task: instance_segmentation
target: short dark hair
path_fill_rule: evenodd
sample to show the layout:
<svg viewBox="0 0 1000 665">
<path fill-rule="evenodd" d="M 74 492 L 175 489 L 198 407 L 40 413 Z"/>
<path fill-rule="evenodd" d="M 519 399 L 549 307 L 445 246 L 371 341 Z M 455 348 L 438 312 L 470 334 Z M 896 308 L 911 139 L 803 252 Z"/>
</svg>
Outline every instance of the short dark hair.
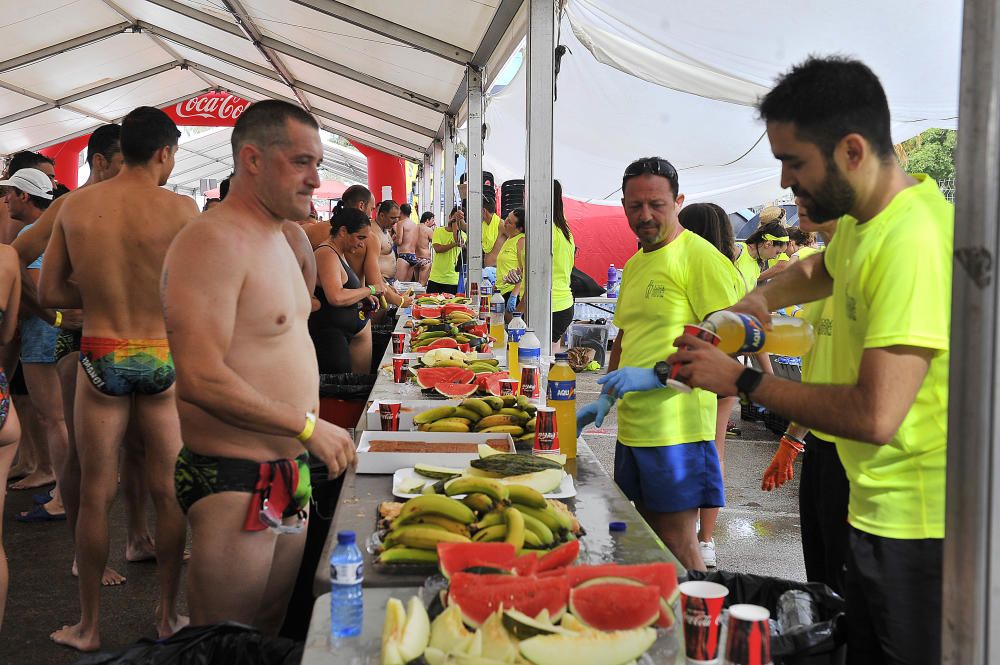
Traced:
<svg viewBox="0 0 1000 665">
<path fill-rule="evenodd" d="M 287 144 L 288 140 L 286 125 L 290 119 L 318 130 L 319 126 L 315 118 L 301 107 L 284 101 L 276 100 L 263 100 L 252 104 L 244 110 L 237 120 L 231 138 L 233 157 L 237 158 L 243 144 L 250 143 L 262 149 L 267 149 L 280 144 Z"/>
<path fill-rule="evenodd" d="M 797 227 L 788 228 L 788 233 L 790 240 L 794 242 L 798 245 L 809 245 L 815 242 L 815 233 L 805 231 Z"/>
<path fill-rule="evenodd" d="M 526 227 L 526 220 L 525 209 L 520 207 L 512 210 L 510 214 L 513 214 L 515 218 L 515 226 L 522 231 L 524 231 Z"/>
<path fill-rule="evenodd" d="M 749 235 L 745 241 L 747 245 L 757 245 L 761 244 L 767 240 L 764 236 L 769 235 L 780 238 L 783 237 L 787 238 L 788 234 L 787 228 L 780 221 L 773 221 L 761 226 Z M 772 241 L 776 246 L 783 247 L 787 246 L 787 239 L 784 241 Z"/>
<path fill-rule="evenodd" d="M 47 163 L 54 166 L 54 160 L 40 153 L 32 151 L 20 151 L 12 155 L 8 164 L 7 173 L 8 178 L 19 170 L 25 168 L 35 168 L 42 163 Z"/>
<path fill-rule="evenodd" d="M 394 209 L 400 208 L 400 205 L 393 200 L 389 199 L 381 202 L 378 207 L 377 214 L 385 214 L 389 213 Z"/>
<path fill-rule="evenodd" d="M 412 213 L 412 208 L 410 204 L 405 202 L 399 205 L 401 213 L 405 217 L 409 217 Z"/>
<path fill-rule="evenodd" d="M 221 181 L 219 185 L 219 200 L 221 201 L 225 199 L 228 194 L 230 187 L 231 182 L 232 174 Z"/>
<path fill-rule="evenodd" d="M 482 207 L 490 213 L 495 215 L 496 211 L 496 203 L 495 198 L 489 195 L 485 192 L 483 192 L 482 199 Z"/>
<path fill-rule="evenodd" d="M 369 189 L 363 185 L 357 184 L 348 187 L 342 195 L 337 207 L 347 207 L 354 208 L 360 203 L 366 203 L 372 199 L 372 195 Z"/>
<path fill-rule="evenodd" d="M 420 219 L 420 223 L 426 223 L 430 219 L 434 219 L 436 215 L 432 212 L 428 211 L 422 214 Z"/>
<path fill-rule="evenodd" d="M 213 203 L 217 203 L 221 202 L 221 198 L 206 198 L 202 211 L 204 212 L 208 210 L 210 205 Z"/>
<path fill-rule="evenodd" d="M 370 226 L 371 222 L 370 218 L 357 208 L 342 208 L 334 213 L 331 219 L 331 227 L 330 236 L 336 235 L 341 228 L 345 228 L 350 235 L 356 233 L 365 226 Z"/>
<path fill-rule="evenodd" d="M 120 143 L 125 163 L 129 165 L 139 165 L 147 163 L 157 151 L 165 147 L 177 146 L 180 133 L 174 121 L 162 110 L 147 106 L 141 106 L 133 110 L 123 119 L 120 134 Z"/>
<path fill-rule="evenodd" d="M 44 211 L 50 206 L 52 199 L 48 199 L 31 194 L 15 186 L 11 186 L 11 189 L 18 193 L 27 195 L 31 203 L 38 209 Z"/>
<path fill-rule="evenodd" d="M 779 79 L 775 87 L 760 100 L 758 107 L 761 118 L 766 122 L 786 122 L 794 125 L 799 136 L 817 145 L 827 157 L 831 156 L 836 145 L 847 134 L 858 133 L 871 143 L 877 154 L 884 159 L 894 155 L 891 133 L 889 105 L 884 90 L 878 78 L 870 68 L 860 61 L 838 56 L 812 57 L 797 65 Z"/>
<path fill-rule="evenodd" d="M 657 156 L 636 159 L 626 167 L 622 180 L 622 193 L 624 197 L 626 184 L 631 178 L 646 174 L 658 175 L 668 179 L 675 197 L 679 195 L 679 180 L 677 170 L 669 161 Z"/>
<path fill-rule="evenodd" d="M 734 234 L 728 216 L 722 208 L 713 203 L 694 203 L 683 207 L 678 215 L 680 224 L 686 229 L 700 236 L 709 242 L 732 262 L 736 258 Z"/>
<path fill-rule="evenodd" d="M 91 135 L 88 141 L 87 154 L 86 161 L 89 166 L 93 166 L 93 159 L 96 154 L 100 154 L 109 160 L 116 154 L 121 152 L 121 144 L 120 140 L 121 132 L 121 126 L 114 124 L 106 124 L 97 128 Z"/>
</svg>

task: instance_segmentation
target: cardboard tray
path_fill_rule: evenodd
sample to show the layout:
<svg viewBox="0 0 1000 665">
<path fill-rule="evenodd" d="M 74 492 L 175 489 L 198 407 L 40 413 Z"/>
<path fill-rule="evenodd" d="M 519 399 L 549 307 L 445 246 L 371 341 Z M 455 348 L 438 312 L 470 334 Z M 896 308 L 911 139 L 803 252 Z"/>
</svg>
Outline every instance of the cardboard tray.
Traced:
<svg viewBox="0 0 1000 665">
<path fill-rule="evenodd" d="M 508 435 L 477 433 L 442 433 L 398 431 L 394 432 L 371 431 L 365 430 L 357 447 L 357 474 L 393 474 L 397 469 L 413 467 L 417 464 L 426 464 L 462 468 L 468 466 L 471 461 L 480 457 L 476 449 L 468 453 L 442 453 L 384 452 L 370 452 L 370 442 L 383 440 L 446 443 L 469 443 L 478 444 L 496 440 L 503 440 L 508 448 L 506 452 L 515 453 L 513 439 Z"/>
</svg>

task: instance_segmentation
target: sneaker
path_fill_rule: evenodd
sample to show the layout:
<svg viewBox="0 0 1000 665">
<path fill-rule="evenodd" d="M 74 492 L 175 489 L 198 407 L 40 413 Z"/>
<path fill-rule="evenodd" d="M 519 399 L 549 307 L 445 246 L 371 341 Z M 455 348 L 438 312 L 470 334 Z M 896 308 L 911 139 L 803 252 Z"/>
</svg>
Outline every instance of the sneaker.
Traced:
<svg viewBox="0 0 1000 665">
<path fill-rule="evenodd" d="M 703 560 L 707 568 L 714 568 L 717 566 L 716 547 L 715 547 L 714 539 L 708 542 L 700 542 L 700 552 Z"/>
<path fill-rule="evenodd" d="M 738 426 L 731 422 L 728 422 L 726 432 L 727 436 L 742 437 L 742 429 Z"/>
</svg>

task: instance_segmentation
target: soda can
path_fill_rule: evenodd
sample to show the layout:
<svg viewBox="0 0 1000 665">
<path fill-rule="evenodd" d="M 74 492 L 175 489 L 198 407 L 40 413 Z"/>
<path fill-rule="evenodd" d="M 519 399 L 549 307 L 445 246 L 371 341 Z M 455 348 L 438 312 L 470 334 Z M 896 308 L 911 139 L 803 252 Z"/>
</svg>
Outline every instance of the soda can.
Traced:
<svg viewBox="0 0 1000 665">
<path fill-rule="evenodd" d="M 401 354 L 404 352 L 406 336 L 406 332 L 393 332 L 392 336 L 393 354 Z"/>
<path fill-rule="evenodd" d="M 748 604 L 736 604 L 729 607 L 728 632 L 723 661 L 724 665 L 773 665 L 770 644 L 770 613 L 766 608 Z"/>
<path fill-rule="evenodd" d="M 382 431 L 399 431 L 399 417 L 401 405 L 400 401 L 379 401 L 379 411 Z"/>
<path fill-rule="evenodd" d="M 721 339 L 715 333 L 703 327 L 695 325 L 689 324 L 684 326 L 684 333 L 709 342 L 717 347 Z M 670 373 L 665 385 L 685 394 L 691 392 L 691 388 L 679 377 L 680 365 L 670 365 Z"/>
<path fill-rule="evenodd" d="M 559 453 L 559 439 L 556 419 L 555 408 L 549 407 L 538 407 L 536 413 L 536 427 L 534 441 L 532 450 L 533 454 L 552 453 Z"/>
<path fill-rule="evenodd" d="M 540 368 L 536 365 L 525 365 L 521 367 L 520 394 L 532 399 L 538 398 L 540 394 Z"/>
<path fill-rule="evenodd" d="M 679 587 L 686 659 L 688 663 L 699 664 L 718 663 L 719 638 L 722 610 L 728 590 L 725 586 L 711 582 L 699 581 L 683 582 Z"/>
<path fill-rule="evenodd" d="M 502 379 L 499 381 L 500 385 L 500 392 L 501 396 L 516 395 L 519 382 L 517 379 Z"/>
<path fill-rule="evenodd" d="M 408 376 L 409 359 L 405 356 L 399 355 L 392 356 L 394 382 L 398 384 L 406 383 Z"/>
</svg>

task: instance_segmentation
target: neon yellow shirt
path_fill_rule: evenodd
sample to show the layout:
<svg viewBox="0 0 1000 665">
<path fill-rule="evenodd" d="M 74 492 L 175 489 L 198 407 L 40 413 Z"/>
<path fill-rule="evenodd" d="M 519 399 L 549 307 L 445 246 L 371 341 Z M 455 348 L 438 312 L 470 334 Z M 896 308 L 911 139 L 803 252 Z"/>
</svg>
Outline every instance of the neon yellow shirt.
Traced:
<svg viewBox="0 0 1000 665">
<path fill-rule="evenodd" d="M 428 279 L 439 284 L 458 285 L 458 273 L 456 269 L 456 263 L 461 252 L 461 247 L 455 247 L 445 252 L 433 251 L 431 271 Z M 439 244 L 444 245 L 454 242 L 454 234 L 445 227 L 437 227 L 433 233 L 432 238 L 432 244 Z M 463 232 L 461 237 L 465 238 L 467 234 Z"/>
<path fill-rule="evenodd" d="M 507 239 L 497 256 L 497 283 L 500 294 L 507 295 L 514 289 L 515 285 L 504 282 L 504 277 L 511 271 L 520 267 L 517 249 L 518 241 L 525 237 L 523 232 L 511 238 Z"/>
<path fill-rule="evenodd" d="M 924 175 L 916 175 L 919 183 L 898 193 L 884 210 L 863 225 L 850 217 L 842 217 L 824 258 L 827 270 L 834 279 L 833 350 L 830 384 L 856 384 L 863 350 L 904 345 L 934 350 L 929 370 L 899 430 L 888 444 L 879 446 L 835 436 L 837 448 L 850 483 L 849 522 L 857 529 L 882 537 L 901 539 L 944 538 L 949 346 L 954 209 L 940 193 L 934 180 Z"/>
<path fill-rule="evenodd" d="M 807 246 L 799 249 L 793 256 L 797 256 L 799 260 L 803 260 L 813 255 L 824 252 L 824 248 L 809 247 Z"/>
<path fill-rule="evenodd" d="M 571 275 L 575 260 L 575 244 L 571 234 L 568 240 L 561 230 L 553 223 L 552 228 L 552 251 L 553 255 L 552 274 L 552 289 L 551 300 L 553 312 L 560 312 L 573 306 L 574 300 L 570 285 Z"/>
<path fill-rule="evenodd" d="M 801 379 L 803 383 L 818 384 L 828 384 L 832 382 L 832 367 L 834 363 L 833 344 L 833 298 L 829 297 L 821 300 L 808 303 L 802 307 L 801 317 L 810 322 L 814 330 L 815 340 L 811 348 L 802 356 L 802 374 Z M 831 435 L 812 429 L 810 433 L 826 442 L 833 442 L 835 438 Z M 822 252 L 822 250 L 817 250 L 813 253 Z"/>
<path fill-rule="evenodd" d="M 775 266 L 778 262 L 789 261 L 790 257 L 785 253 L 781 251 L 775 258 L 767 260 L 767 267 L 770 268 Z"/>
<path fill-rule="evenodd" d="M 674 352 L 673 340 L 682 333 L 684 324 L 701 322 L 709 314 L 732 305 L 739 298 L 735 285 L 738 278 L 734 265 L 710 243 L 694 233 L 684 230 L 675 240 L 653 252 L 639 251 L 626 263 L 614 318 L 614 324 L 624 332 L 619 366 L 651 367 Z M 714 439 L 716 416 L 716 397 L 712 393 L 696 389 L 687 394 L 664 387 L 658 390 L 628 393 L 618 403 L 618 440 L 625 445 L 643 447 L 673 445 Z"/>
<path fill-rule="evenodd" d="M 500 228 L 502 224 L 501 218 L 497 215 L 493 214 L 489 223 L 482 223 L 482 247 L 484 256 L 493 250 L 498 237 Z"/>
<path fill-rule="evenodd" d="M 750 254 L 748 247 L 745 243 L 739 242 L 735 244 L 740 252 L 734 263 L 737 270 L 742 277 L 743 287 L 741 296 L 752 290 L 756 287 L 761 271 L 758 263 Z"/>
</svg>

